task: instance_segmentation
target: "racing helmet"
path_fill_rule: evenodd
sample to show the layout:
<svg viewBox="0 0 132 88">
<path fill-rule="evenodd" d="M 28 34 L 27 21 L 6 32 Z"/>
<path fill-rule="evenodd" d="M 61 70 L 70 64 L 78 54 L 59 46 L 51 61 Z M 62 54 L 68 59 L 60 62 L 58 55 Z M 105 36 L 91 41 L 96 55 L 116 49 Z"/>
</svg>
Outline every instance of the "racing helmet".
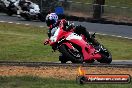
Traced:
<svg viewBox="0 0 132 88">
<path fill-rule="evenodd" d="M 51 13 L 47 15 L 45 21 L 46 19 L 46 23 L 48 27 L 51 25 L 55 24 L 58 20 L 58 17 L 56 13 Z"/>
</svg>

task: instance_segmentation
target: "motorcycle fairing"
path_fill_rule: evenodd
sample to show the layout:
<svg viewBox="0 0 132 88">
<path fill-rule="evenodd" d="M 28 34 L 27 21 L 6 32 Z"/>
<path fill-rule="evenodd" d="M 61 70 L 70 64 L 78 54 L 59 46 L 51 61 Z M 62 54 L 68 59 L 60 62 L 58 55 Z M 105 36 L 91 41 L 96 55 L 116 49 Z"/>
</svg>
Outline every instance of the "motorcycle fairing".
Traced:
<svg viewBox="0 0 132 88">
<path fill-rule="evenodd" d="M 88 44 L 88 43 L 83 40 L 82 37 L 74 33 L 71 33 L 66 39 L 66 40 L 71 42 L 72 43 L 77 45 L 81 47 L 82 51 L 81 51 L 83 55 L 84 59 L 84 61 L 87 60 L 96 59 L 100 59 L 101 57 L 101 55 L 97 53 L 96 55 L 95 50 L 93 46 Z M 71 48 L 71 46 L 67 46 L 70 48 Z M 67 41 L 66 43 L 68 43 Z M 71 44 L 70 43 L 70 45 L 71 45 Z"/>
<path fill-rule="evenodd" d="M 59 45 L 59 42 L 62 42 L 62 44 L 64 44 L 71 49 L 75 50 L 74 49 L 74 46 L 71 44 L 75 44 L 79 46 L 80 46 L 82 51 L 81 51 L 83 55 L 84 61 L 95 59 L 100 59 L 101 57 L 102 56 L 98 53 L 95 53 L 95 50 L 93 46 L 88 44 L 82 37 L 72 32 L 67 32 L 62 29 L 63 28 L 57 27 L 55 31 L 53 32 L 51 37 L 50 38 L 50 42 L 51 40 L 50 45 L 53 46 L 57 41 Z M 64 40 L 68 41 L 67 42 L 63 42 L 63 39 Z M 64 39 L 61 38 L 65 37 L 64 38 Z"/>
</svg>

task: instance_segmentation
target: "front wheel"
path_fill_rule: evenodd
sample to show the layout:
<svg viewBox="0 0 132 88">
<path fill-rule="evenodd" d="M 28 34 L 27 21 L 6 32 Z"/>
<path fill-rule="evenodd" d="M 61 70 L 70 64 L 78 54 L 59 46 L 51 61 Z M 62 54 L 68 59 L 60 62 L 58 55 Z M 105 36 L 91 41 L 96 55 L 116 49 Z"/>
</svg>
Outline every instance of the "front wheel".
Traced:
<svg viewBox="0 0 132 88">
<path fill-rule="evenodd" d="M 22 17 L 26 20 L 29 21 L 31 21 L 31 18 L 29 14 L 27 13 L 22 13 L 20 14 L 21 16 Z"/>
<path fill-rule="evenodd" d="M 72 50 L 67 47 L 67 46 L 63 44 L 63 45 L 60 46 L 59 50 L 65 57 L 66 59 L 67 57 L 67 62 L 69 60 L 73 63 L 83 63 L 83 57 L 81 53 L 78 51 L 80 50 L 78 50 L 74 47 L 76 49 L 72 49 Z"/>
<path fill-rule="evenodd" d="M 66 63 L 68 61 L 66 57 L 64 55 L 60 55 L 59 57 L 59 61 L 61 61 L 61 63 Z"/>
</svg>

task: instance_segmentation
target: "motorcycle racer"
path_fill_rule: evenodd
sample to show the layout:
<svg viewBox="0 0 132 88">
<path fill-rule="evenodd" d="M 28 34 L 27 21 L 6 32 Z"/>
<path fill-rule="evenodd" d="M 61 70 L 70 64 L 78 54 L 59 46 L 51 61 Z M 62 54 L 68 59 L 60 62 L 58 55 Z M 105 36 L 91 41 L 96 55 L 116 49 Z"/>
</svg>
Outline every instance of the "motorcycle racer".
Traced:
<svg viewBox="0 0 132 88">
<path fill-rule="evenodd" d="M 28 6 L 30 7 L 30 11 L 28 11 L 32 14 L 36 13 L 34 14 L 39 13 L 40 13 L 40 9 L 38 5 L 34 3 L 30 2 L 32 3 Z"/>
<path fill-rule="evenodd" d="M 8 7 L 10 3 L 14 3 L 20 0 L 0 0 L 6 5 L 4 6 Z"/>
<path fill-rule="evenodd" d="M 30 1 L 26 0 L 20 0 L 16 2 L 15 1 L 15 6 L 19 9 L 17 11 L 18 17 L 20 17 L 20 13 L 24 11 L 26 12 L 26 11 L 30 13 L 31 14 L 36 14 L 40 13 L 40 9 L 38 5 Z"/>
<path fill-rule="evenodd" d="M 50 44 L 50 45 L 54 51 L 56 50 L 60 50 L 58 51 L 62 53 L 61 54 L 59 57 L 59 61 L 61 61 L 61 63 L 66 63 L 70 58 L 70 60 L 72 63 L 76 63 L 77 62 L 82 63 L 83 61 L 87 63 L 92 63 L 96 60 L 101 63 L 111 63 L 112 59 L 110 52 L 94 39 L 94 34 L 91 36 L 86 30 L 86 28 L 80 25 L 78 26 L 74 26 L 73 24 L 69 24 L 69 22 L 64 19 L 58 20 L 58 15 L 57 17 L 56 13 L 49 13 L 46 17 L 46 23 L 49 28 L 48 32 L 48 36 L 49 38 L 44 41 L 44 45 Z M 67 34 L 70 33 L 70 35 L 64 35 Z M 71 57 L 72 54 L 75 57 Z M 61 45 L 60 45 L 61 43 L 65 43 Z M 67 48 L 69 48 L 68 50 L 67 52 Z M 69 43 L 69 42 L 73 42 L 72 43 Z M 73 43 L 73 44 L 73 48 L 72 45 L 72 44 Z M 71 55 L 69 54 L 70 52 L 71 54 Z M 80 53 L 78 52 L 81 51 Z M 66 41 L 70 41 L 68 42 Z M 66 44 L 66 48 L 65 46 Z M 56 42 L 57 41 L 59 42 Z M 89 43 L 90 42 L 92 43 Z"/>
<path fill-rule="evenodd" d="M 0 0 L 3 2 L 4 6 L 4 8 L 3 8 L 5 13 L 6 13 L 10 16 L 14 14 L 18 14 L 17 13 L 18 8 L 19 10 L 18 5 L 17 3 L 21 0 Z"/>
<path fill-rule="evenodd" d="M 5 0 L 1 0 L 5 5 L 7 8 L 9 6 L 10 2 L 11 1 Z"/>
<path fill-rule="evenodd" d="M 87 32 L 86 28 L 80 25 L 76 26 L 76 27 L 72 24 L 68 23 L 70 22 L 65 19 L 58 20 L 58 17 L 56 13 L 49 13 L 46 17 L 46 23 L 49 28 L 48 32 L 48 36 L 50 39 L 51 35 L 52 29 L 59 26 L 59 25 L 63 25 L 64 28 L 62 29 L 66 31 L 71 31 L 69 30 L 74 29 L 74 32 L 79 35 L 81 35 L 81 34 L 85 36 L 88 43 L 92 43 L 94 46 L 98 46 L 100 44 L 93 38 L 95 37 L 92 37 L 88 31 Z M 43 43 L 46 44 L 49 42 L 48 39 Z"/>
</svg>

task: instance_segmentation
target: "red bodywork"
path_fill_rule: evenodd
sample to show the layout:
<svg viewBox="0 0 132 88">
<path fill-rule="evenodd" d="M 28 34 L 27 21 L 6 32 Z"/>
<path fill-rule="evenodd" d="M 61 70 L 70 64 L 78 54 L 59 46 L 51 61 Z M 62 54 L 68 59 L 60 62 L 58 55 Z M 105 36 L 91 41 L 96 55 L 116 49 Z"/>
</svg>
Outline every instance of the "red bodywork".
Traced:
<svg viewBox="0 0 132 88">
<path fill-rule="evenodd" d="M 63 41 L 63 39 L 65 39 L 69 42 L 62 42 L 60 46 L 63 44 L 65 44 L 68 48 L 73 49 L 73 48 L 72 44 L 76 44 L 76 45 L 80 46 L 82 51 L 81 52 L 83 55 L 84 60 L 82 61 L 92 60 L 93 59 L 97 60 L 101 59 L 101 57 L 100 53 L 95 53 L 96 50 L 95 49 L 91 44 L 89 44 L 86 42 L 84 37 L 82 36 L 76 35 L 78 34 L 73 33 L 73 31 L 68 31 L 68 32 L 63 30 L 63 26 L 59 25 L 61 26 L 57 29 L 56 30 L 56 31 L 53 36 L 51 36 L 49 44 L 51 45 L 49 46 L 54 46 L 55 45 L 59 42 Z M 73 36 L 69 37 L 70 35 L 74 35 Z M 74 36 L 74 39 L 73 37 Z"/>
</svg>

